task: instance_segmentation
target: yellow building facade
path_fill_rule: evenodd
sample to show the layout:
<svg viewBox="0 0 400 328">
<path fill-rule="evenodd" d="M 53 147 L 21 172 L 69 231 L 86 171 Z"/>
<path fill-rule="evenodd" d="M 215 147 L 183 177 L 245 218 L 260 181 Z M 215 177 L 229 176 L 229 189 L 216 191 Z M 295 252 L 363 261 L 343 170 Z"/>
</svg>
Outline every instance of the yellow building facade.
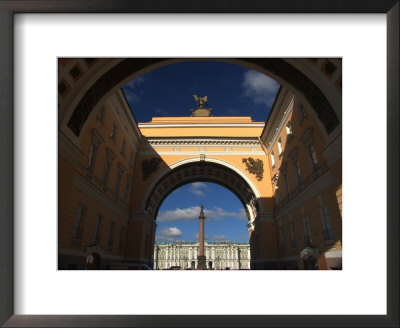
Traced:
<svg viewBox="0 0 400 328">
<path fill-rule="evenodd" d="M 174 190 L 184 184 L 196 181 L 209 181 L 221 184 L 236 194 L 247 211 L 251 254 L 251 268 L 256 269 L 341 269 L 342 224 L 341 213 L 341 141 L 340 114 L 336 119 L 340 124 L 334 125 L 330 115 L 315 109 L 302 94 L 282 85 L 267 122 L 253 122 L 250 117 L 191 116 L 189 107 L 187 117 L 154 117 L 151 122 L 137 124 L 117 82 L 109 92 L 102 91 L 103 85 L 99 81 L 121 63 L 108 60 L 65 59 L 59 62 L 59 172 L 58 257 L 59 269 L 112 269 L 115 263 L 142 263 L 152 266 L 157 213 L 164 199 Z M 327 92 L 327 98 L 341 92 L 335 84 L 335 90 Z M 319 61 L 323 79 L 324 59 Z M 90 101 L 100 95 L 101 101 Z M 333 77 L 341 76 L 337 70 Z"/>
</svg>

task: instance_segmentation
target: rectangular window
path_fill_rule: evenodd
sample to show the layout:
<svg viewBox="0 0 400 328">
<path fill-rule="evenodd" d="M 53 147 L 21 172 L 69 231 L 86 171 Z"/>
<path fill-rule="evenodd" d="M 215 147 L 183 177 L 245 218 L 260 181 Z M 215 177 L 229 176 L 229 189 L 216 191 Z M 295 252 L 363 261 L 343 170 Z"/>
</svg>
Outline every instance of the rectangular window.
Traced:
<svg viewBox="0 0 400 328">
<path fill-rule="evenodd" d="M 133 168 L 134 161 L 134 157 L 133 153 L 130 154 L 129 167 L 132 168 Z"/>
<path fill-rule="evenodd" d="M 128 175 L 127 180 L 125 195 L 125 203 L 128 203 L 129 202 L 130 192 L 131 192 L 132 178 L 130 175 Z"/>
<path fill-rule="evenodd" d="M 98 215 L 96 219 L 95 229 L 94 234 L 93 241 L 95 245 L 99 245 L 100 235 L 101 216 L 102 215 Z"/>
<path fill-rule="evenodd" d="M 312 246 L 312 242 L 311 233 L 310 229 L 309 220 L 308 216 L 305 216 L 304 219 L 305 237 L 306 246 Z"/>
<path fill-rule="evenodd" d="M 281 203 L 280 202 L 280 198 L 279 189 L 276 185 L 275 187 L 275 196 L 277 204 Z"/>
<path fill-rule="evenodd" d="M 301 103 L 298 107 L 298 111 L 300 120 L 301 123 L 304 120 L 306 115 L 305 114 L 305 110 L 303 105 Z"/>
<path fill-rule="evenodd" d="M 286 195 L 289 196 L 289 192 L 290 192 L 287 176 L 287 174 L 284 174 L 283 177 L 284 177 L 284 181 L 286 190 Z"/>
<path fill-rule="evenodd" d="M 300 168 L 299 161 L 295 161 L 294 164 L 295 176 L 296 174 L 298 185 L 301 185 L 302 181 L 301 180 L 301 173 Z"/>
<path fill-rule="evenodd" d="M 112 131 L 110 137 L 113 141 L 115 144 L 116 140 L 117 128 L 115 124 L 113 124 Z"/>
<path fill-rule="evenodd" d="M 328 209 L 325 207 L 323 207 L 323 217 L 324 231 L 324 235 L 326 240 L 333 240 L 333 233 L 331 225 L 330 220 L 328 213 Z"/>
<path fill-rule="evenodd" d="M 105 108 L 106 107 L 102 106 L 99 111 L 97 118 L 100 123 L 103 124 L 104 122 Z"/>
<path fill-rule="evenodd" d="M 85 207 L 82 205 L 81 204 L 78 208 L 76 219 L 74 225 L 72 237 L 77 239 L 81 239 L 82 230 L 83 218 L 85 210 Z"/>
<path fill-rule="evenodd" d="M 318 161 L 317 156 L 314 145 L 312 143 L 309 147 L 309 154 L 313 169 L 314 172 L 318 170 Z"/>
<path fill-rule="evenodd" d="M 110 162 L 106 160 L 105 167 L 104 166 L 103 183 L 103 190 L 106 190 L 108 187 L 108 182 L 110 170 L 111 164 Z"/>
<path fill-rule="evenodd" d="M 86 168 L 89 173 L 93 173 L 94 167 L 97 151 L 98 148 L 93 144 L 95 143 L 91 143 L 89 150 L 87 161 Z"/>
<path fill-rule="evenodd" d="M 118 171 L 115 190 L 115 199 L 118 199 L 120 190 L 120 187 L 122 175 L 122 171 L 118 170 Z"/>
<path fill-rule="evenodd" d="M 126 148 L 126 142 L 127 141 L 123 140 L 121 148 L 121 153 L 124 157 L 125 156 Z"/>
<path fill-rule="evenodd" d="M 113 220 L 111 223 L 109 235 L 108 244 L 108 250 L 112 250 L 113 246 L 114 236 L 115 223 Z"/>
</svg>

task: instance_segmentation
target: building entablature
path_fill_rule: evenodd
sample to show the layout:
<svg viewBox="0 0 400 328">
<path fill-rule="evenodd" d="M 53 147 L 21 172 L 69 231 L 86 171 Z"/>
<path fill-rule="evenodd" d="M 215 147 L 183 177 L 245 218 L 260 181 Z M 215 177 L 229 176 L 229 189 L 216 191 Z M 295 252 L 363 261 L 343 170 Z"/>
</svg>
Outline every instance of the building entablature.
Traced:
<svg viewBox="0 0 400 328">
<path fill-rule="evenodd" d="M 166 146 L 164 147 L 173 146 L 219 146 L 242 147 L 261 147 L 258 138 L 189 138 L 147 138 L 147 142 L 152 146 Z"/>
</svg>

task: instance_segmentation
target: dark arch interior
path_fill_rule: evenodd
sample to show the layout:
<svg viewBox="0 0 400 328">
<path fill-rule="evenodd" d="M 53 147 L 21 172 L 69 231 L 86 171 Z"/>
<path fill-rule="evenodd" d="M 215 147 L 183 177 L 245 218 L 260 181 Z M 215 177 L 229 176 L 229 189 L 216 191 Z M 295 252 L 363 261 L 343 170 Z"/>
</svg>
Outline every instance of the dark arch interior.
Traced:
<svg viewBox="0 0 400 328">
<path fill-rule="evenodd" d="M 255 197 L 247 183 L 242 177 L 232 170 L 219 164 L 214 163 L 210 162 L 193 162 L 178 167 L 174 169 L 169 172 L 162 178 L 158 182 L 151 192 L 146 202 L 145 208 L 147 210 L 151 201 L 152 197 L 156 190 L 159 185 L 161 184 L 172 175 L 179 171 L 183 172 L 184 171 L 193 167 L 201 165 L 205 167 L 212 167 L 224 171 L 229 171 L 229 173 L 235 175 L 236 181 L 240 181 L 241 184 L 247 188 L 249 192 Z M 180 181 L 173 185 L 157 202 L 157 207 L 154 213 L 154 217 L 157 217 L 159 209 L 161 205 L 167 196 L 180 187 L 189 183 L 198 182 L 210 182 L 219 184 L 226 188 L 236 195 L 246 210 L 247 212 L 246 201 L 244 195 L 239 193 L 231 184 L 222 182 L 222 181 L 211 178 L 198 178 L 194 177 L 192 178 L 187 178 Z M 257 211 L 258 209 L 258 203 L 256 202 Z"/>
</svg>

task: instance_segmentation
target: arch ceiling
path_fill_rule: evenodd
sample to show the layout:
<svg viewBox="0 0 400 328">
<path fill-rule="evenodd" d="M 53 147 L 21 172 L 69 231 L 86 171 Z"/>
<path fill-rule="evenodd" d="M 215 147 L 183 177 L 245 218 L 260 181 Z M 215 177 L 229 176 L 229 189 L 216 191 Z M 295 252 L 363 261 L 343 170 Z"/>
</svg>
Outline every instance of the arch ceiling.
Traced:
<svg viewBox="0 0 400 328">
<path fill-rule="evenodd" d="M 146 201 L 145 210 L 149 216 L 155 218 L 163 201 L 172 191 L 185 184 L 198 181 L 204 181 L 217 183 L 229 189 L 237 196 L 247 210 L 258 210 L 258 202 L 262 200 L 257 200 L 254 192 L 245 179 L 231 169 L 222 165 L 212 162 L 198 161 L 181 165 L 164 175 L 156 184 L 152 189 Z M 247 215 L 254 216 L 253 213 Z"/>
<path fill-rule="evenodd" d="M 145 72 L 158 67 L 180 61 L 185 61 L 185 59 L 149 58 L 129 58 L 121 61 L 103 74 L 86 92 L 74 110 L 68 122 L 68 126 L 76 136 L 79 136 L 83 126 L 93 109 L 107 93 L 122 86 L 121 83 L 131 76 L 136 75 L 140 72 Z M 303 94 L 315 111 L 329 135 L 339 124 L 339 120 L 333 108 L 321 90 L 305 75 L 296 68 L 283 59 L 273 58 L 243 58 L 235 60 L 225 60 L 228 62 L 234 63 L 262 71 L 269 72 L 276 77 L 279 82 L 284 81 Z"/>
</svg>

